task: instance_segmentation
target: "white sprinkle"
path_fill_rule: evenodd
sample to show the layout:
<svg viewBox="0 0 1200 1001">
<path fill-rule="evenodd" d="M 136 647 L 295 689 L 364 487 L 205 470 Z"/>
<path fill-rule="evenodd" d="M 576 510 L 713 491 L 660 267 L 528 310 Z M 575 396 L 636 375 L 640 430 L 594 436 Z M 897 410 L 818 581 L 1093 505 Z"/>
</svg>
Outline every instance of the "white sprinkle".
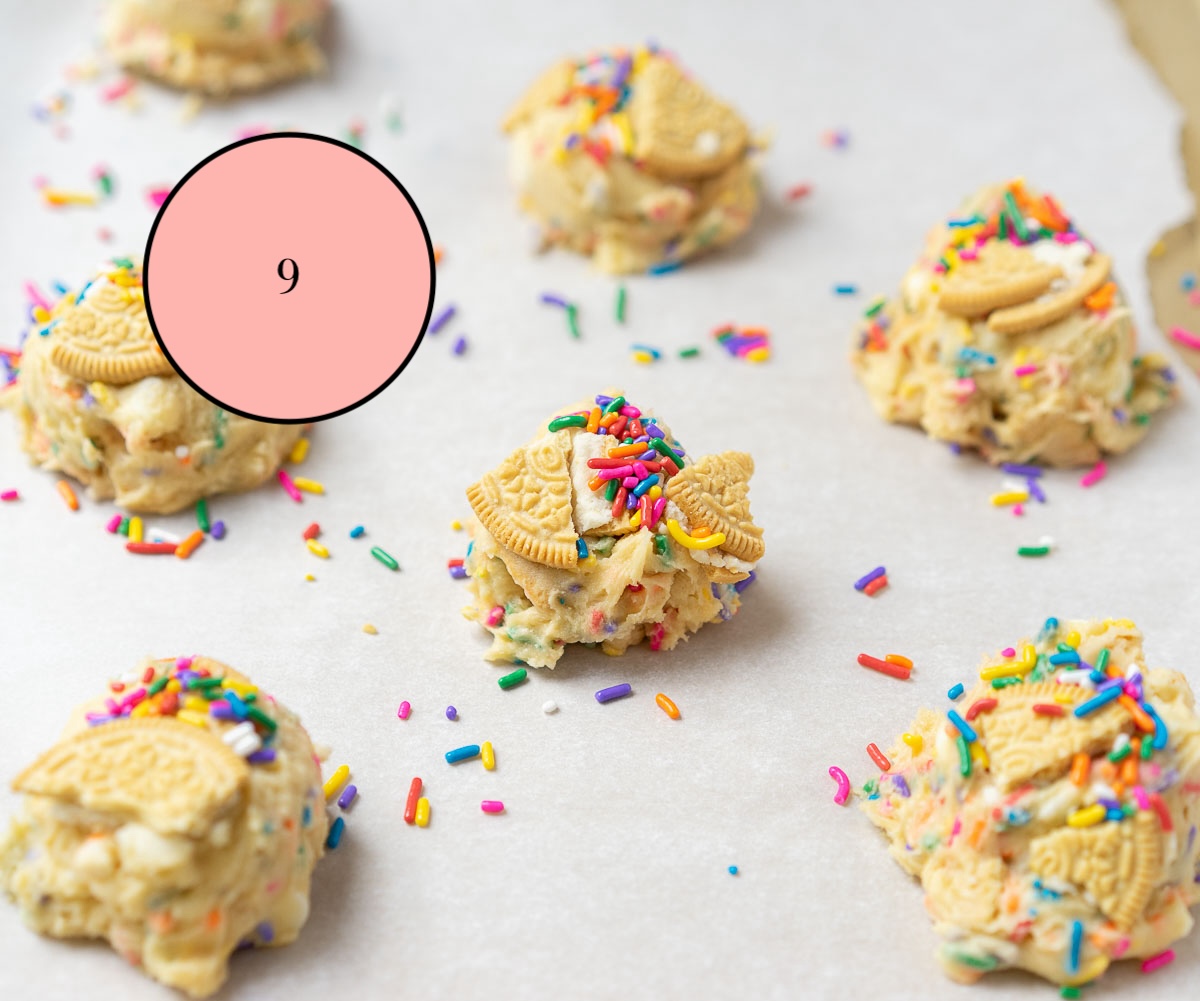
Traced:
<svg viewBox="0 0 1200 1001">
<path fill-rule="evenodd" d="M 1038 541 L 1038 545 L 1053 548 L 1055 544 L 1054 538 L 1048 535 L 1043 535 Z"/>
<path fill-rule="evenodd" d="M 694 144 L 694 150 L 699 156 L 710 157 L 714 156 L 720 151 L 721 143 L 719 135 L 715 132 L 711 130 L 706 130 L 697 134 Z"/>
<path fill-rule="evenodd" d="M 174 451 L 175 457 L 182 460 L 189 455 L 190 451 L 189 447 L 185 445 L 179 445 Z"/>
<path fill-rule="evenodd" d="M 558 711 L 557 703 L 553 700 L 547 700 L 542 707 L 542 711 L 546 714 L 552 714 Z"/>
<path fill-rule="evenodd" d="M 153 527 L 146 530 L 146 537 L 149 542 L 164 542 L 178 545 L 181 541 L 180 537 L 156 527 Z"/>
</svg>

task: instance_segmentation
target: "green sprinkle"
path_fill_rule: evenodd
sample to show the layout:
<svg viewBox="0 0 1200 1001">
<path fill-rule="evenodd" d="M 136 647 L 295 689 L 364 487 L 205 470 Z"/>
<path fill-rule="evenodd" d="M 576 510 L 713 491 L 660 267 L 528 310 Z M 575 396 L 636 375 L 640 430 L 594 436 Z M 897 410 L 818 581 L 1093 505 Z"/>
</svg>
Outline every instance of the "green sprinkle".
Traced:
<svg viewBox="0 0 1200 1001">
<path fill-rule="evenodd" d="M 211 527 L 208 512 L 206 498 L 200 498 L 196 504 L 196 516 L 198 525 L 201 531 L 208 535 Z"/>
<path fill-rule="evenodd" d="M 1008 222 L 1006 213 L 1001 213 L 999 217 L 998 226 L 998 237 L 1001 241 L 1008 237 Z"/>
<path fill-rule="evenodd" d="M 556 432 L 565 428 L 578 427 L 586 427 L 588 419 L 581 415 L 569 415 L 567 416 L 559 417 L 551 421 L 548 426 L 549 432 Z"/>
<path fill-rule="evenodd" d="M 1019 209 L 1013 196 L 1010 191 L 1006 191 L 1004 195 L 1004 199 L 1012 225 L 1014 231 L 1021 241 L 1027 241 L 1029 238 L 1029 232 L 1025 224 L 1023 216 Z"/>
<path fill-rule="evenodd" d="M 1057 652 L 1064 653 L 1073 652 L 1077 649 L 1064 642 L 1060 642 L 1057 646 Z"/>
<path fill-rule="evenodd" d="M 666 443 L 664 439 L 658 438 L 651 438 L 649 443 L 651 447 L 665 457 L 671 459 L 678 467 L 683 468 L 684 464 L 683 458 L 675 453 Z"/>
<path fill-rule="evenodd" d="M 876 792 L 878 787 L 878 782 L 874 778 L 864 783 L 862 790 L 865 795 L 870 796 Z"/>
<path fill-rule="evenodd" d="M 701 352 L 698 347 L 689 347 L 679 350 L 679 357 L 684 358 L 694 358 L 699 356 Z"/>
<path fill-rule="evenodd" d="M 1139 414 L 1134 417 L 1134 422 L 1140 425 L 1144 425 L 1150 422 L 1150 414 Z"/>
<path fill-rule="evenodd" d="M 603 415 L 607 415 L 618 411 L 627 404 L 625 396 L 617 396 L 608 403 L 603 411 Z"/>
<path fill-rule="evenodd" d="M 1094 665 L 1095 669 L 1101 672 L 1105 671 L 1110 658 L 1110 652 L 1108 648 L 1103 648 L 1098 655 Z"/>
<path fill-rule="evenodd" d="M 1064 999 L 1077 999 L 1081 998 L 1081 989 L 1077 986 L 1065 985 L 1061 987 L 1060 993 L 1060 997 Z"/>
<path fill-rule="evenodd" d="M 223 697 L 224 691 L 218 688 L 206 688 L 201 690 L 200 694 L 209 702 L 214 701 Z"/>
<path fill-rule="evenodd" d="M 1023 681 L 1018 677 L 1002 677 L 991 680 L 991 687 L 994 689 L 1000 689 L 1021 683 Z"/>
<path fill-rule="evenodd" d="M 871 318 L 875 316 L 882 310 L 886 303 L 885 297 L 879 296 L 871 304 L 864 313 L 865 318 Z"/>
<path fill-rule="evenodd" d="M 98 182 L 102 192 L 106 196 L 111 195 L 113 188 L 110 176 L 106 173 L 101 173 L 98 178 Z"/>
<path fill-rule="evenodd" d="M 151 697 L 157 694 L 165 688 L 169 681 L 169 677 L 165 675 L 156 679 L 148 688 L 147 694 Z"/>
<path fill-rule="evenodd" d="M 958 964 L 981 970 L 994 970 L 998 964 L 996 957 L 986 956 L 982 957 L 967 953 L 956 952 L 951 954 L 951 958 Z"/>
<path fill-rule="evenodd" d="M 607 484 L 605 495 L 606 499 L 610 504 L 615 501 L 616 496 L 620 486 L 620 481 L 616 479 L 610 479 Z"/>
<path fill-rule="evenodd" d="M 129 524 L 130 520 L 129 517 L 123 517 L 118 528 L 118 534 L 124 536 L 128 536 L 129 532 Z"/>
<path fill-rule="evenodd" d="M 1142 760 L 1149 760 L 1152 756 L 1154 751 L 1152 740 L 1143 738 L 1141 745 L 1140 753 Z"/>
<path fill-rule="evenodd" d="M 127 257 L 113 257 L 112 261 L 114 265 L 121 269 L 129 270 L 133 268 L 133 260 Z"/>
<path fill-rule="evenodd" d="M 526 669 L 522 667 L 498 679 L 498 684 L 501 689 L 506 690 L 510 689 L 522 683 L 527 679 L 528 673 Z"/>
<path fill-rule="evenodd" d="M 654 548 L 657 555 L 666 555 L 668 551 L 668 541 L 667 536 L 659 534 L 654 536 Z"/>
<path fill-rule="evenodd" d="M 220 688 L 223 684 L 223 679 L 214 677 L 206 677 L 204 678 L 194 678 L 189 680 L 187 687 L 188 690 L 203 690 L 213 688 Z"/>
<path fill-rule="evenodd" d="M 1041 557 L 1050 554 L 1050 546 L 1026 546 L 1018 548 L 1017 554 L 1022 557 Z"/>
<path fill-rule="evenodd" d="M 1118 750 L 1111 751 L 1108 755 L 1109 762 L 1119 763 L 1129 756 L 1132 750 L 1131 744 L 1126 743 Z"/>
<path fill-rule="evenodd" d="M 624 324 L 626 320 L 626 303 L 627 295 L 625 286 L 621 284 L 618 288 L 615 309 L 615 315 L 618 323 Z"/>
<path fill-rule="evenodd" d="M 380 547 L 376 546 L 371 548 L 371 555 L 377 560 L 389 569 L 394 571 L 399 569 L 399 564 L 393 557 Z"/>
<path fill-rule="evenodd" d="M 577 339 L 581 336 L 578 324 L 577 316 L 578 312 L 577 307 L 573 304 L 569 304 L 566 308 L 566 313 L 569 329 L 572 336 Z"/>
<path fill-rule="evenodd" d="M 247 709 L 247 717 L 263 726 L 267 730 L 271 732 L 275 731 L 277 726 L 276 722 L 264 712 L 256 706 L 249 706 Z"/>
<path fill-rule="evenodd" d="M 972 768 L 970 752 L 965 737 L 960 733 L 957 740 L 960 762 L 960 774 L 964 777 L 970 777 Z"/>
</svg>

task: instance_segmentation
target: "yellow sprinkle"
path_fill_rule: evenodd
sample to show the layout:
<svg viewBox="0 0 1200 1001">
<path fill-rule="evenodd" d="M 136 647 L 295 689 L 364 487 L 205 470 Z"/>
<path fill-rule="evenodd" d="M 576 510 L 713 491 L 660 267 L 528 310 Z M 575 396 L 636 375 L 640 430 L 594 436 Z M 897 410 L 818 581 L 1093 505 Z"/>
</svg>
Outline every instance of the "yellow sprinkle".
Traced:
<svg viewBox="0 0 1200 1001">
<path fill-rule="evenodd" d="M 1089 827 L 1099 823 L 1104 820 L 1107 814 L 1106 808 L 1098 803 L 1081 809 L 1070 815 L 1067 819 L 1068 825 L 1075 828 Z"/>
<path fill-rule="evenodd" d="M 324 797 L 327 802 L 333 798 L 347 781 L 349 777 L 350 773 L 349 767 L 344 764 L 339 766 L 325 782 L 323 788 Z"/>
<path fill-rule="evenodd" d="M 140 717 L 149 715 L 150 705 L 149 701 L 142 701 L 130 711 L 130 717 Z"/>
<path fill-rule="evenodd" d="M 417 802 L 415 814 L 415 825 L 423 828 L 428 826 L 430 817 L 430 807 L 429 800 L 424 797 L 420 797 Z"/>
<path fill-rule="evenodd" d="M 208 721 L 207 713 L 202 713 L 186 709 L 182 709 L 176 713 L 175 719 L 200 727 L 207 727 Z"/>
<path fill-rule="evenodd" d="M 315 582 L 316 579 L 314 575 L 310 574 L 305 574 L 305 580 L 309 582 Z"/>
<path fill-rule="evenodd" d="M 115 401 L 113 395 L 103 383 L 97 381 L 91 383 L 89 389 L 93 397 L 104 407 L 111 407 Z"/>
<path fill-rule="evenodd" d="M 323 484 L 313 480 L 302 477 L 295 477 L 293 480 L 294 485 L 300 490 L 315 494 L 324 494 L 325 490 Z"/>
<path fill-rule="evenodd" d="M 650 52 L 645 46 L 639 46 L 636 50 L 633 58 L 631 76 L 636 74 L 642 70 L 650 57 Z"/>
<path fill-rule="evenodd" d="M 1009 491 L 995 494 L 991 496 L 991 502 L 993 506 L 1003 506 L 1017 504 L 1022 504 L 1028 501 L 1029 497 L 1028 493 L 1024 491 Z"/>
<path fill-rule="evenodd" d="M 726 538 L 724 533 L 718 532 L 701 539 L 694 538 L 686 533 L 675 519 L 667 519 L 667 525 L 670 536 L 686 548 L 701 550 L 716 548 L 725 542 Z"/>
<path fill-rule="evenodd" d="M 1032 669 L 1036 665 L 1038 657 L 1035 647 L 1031 644 L 1025 644 L 1021 650 L 1021 663 L 1025 668 Z"/>
<path fill-rule="evenodd" d="M 1064 641 L 1067 645 L 1077 650 L 1081 640 L 1080 634 L 1076 631 L 1073 630 L 1067 634 Z"/>
<path fill-rule="evenodd" d="M 1068 704 L 1076 701 L 1076 695 L 1077 687 L 1073 685 L 1059 685 L 1057 690 L 1054 695 L 1054 702 L 1062 704 Z"/>
<path fill-rule="evenodd" d="M 42 323 L 49 321 L 52 315 L 43 307 L 38 305 L 33 307 L 32 313 L 35 320 Z"/>
<path fill-rule="evenodd" d="M 987 667 L 980 671 L 980 680 L 989 681 L 997 678 L 1014 677 L 1025 674 L 1032 670 L 1033 665 L 1020 661 L 1011 661 L 1006 663 Z"/>
<path fill-rule="evenodd" d="M 463 527 L 462 522 L 456 519 L 451 524 L 451 529 L 454 531 L 461 531 Z"/>
<path fill-rule="evenodd" d="M 79 204 L 93 205 L 98 201 L 97 197 L 91 193 L 66 191 L 47 187 L 42 189 L 42 195 L 45 202 L 52 205 Z"/>
<path fill-rule="evenodd" d="M 141 518 L 137 516 L 131 516 L 128 527 L 128 538 L 130 542 L 143 542 L 143 523 Z"/>
<path fill-rule="evenodd" d="M 300 437 L 294 444 L 289 455 L 289 462 L 293 464 L 298 464 L 303 462 L 307 455 L 309 447 L 309 440 L 304 437 Z"/>
<path fill-rule="evenodd" d="M 1152 247 L 1149 252 L 1149 256 L 1156 258 L 1163 256 L 1166 252 L 1166 246 L 1164 240 L 1158 240 Z"/>
<path fill-rule="evenodd" d="M 913 756 L 915 757 L 920 754 L 923 748 L 923 738 L 920 734 L 908 733 L 902 733 L 901 739 L 911 750 Z"/>
<path fill-rule="evenodd" d="M 208 705 L 207 700 L 198 695 L 188 694 L 183 701 L 183 708 L 187 710 L 203 714 L 207 714 L 208 710 Z"/>
<path fill-rule="evenodd" d="M 659 499 L 662 495 L 662 488 L 656 484 L 648 492 L 652 501 Z"/>
<path fill-rule="evenodd" d="M 747 351 L 743 356 L 746 361 L 753 363 L 759 363 L 764 362 L 770 358 L 770 349 L 764 346 L 760 346 Z"/>
<path fill-rule="evenodd" d="M 306 542 L 307 548 L 315 555 L 323 559 L 329 559 L 329 552 L 327 548 L 315 539 L 308 539 Z"/>
<path fill-rule="evenodd" d="M 481 755 L 482 763 L 485 769 L 490 771 L 495 769 L 495 758 L 493 746 L 491 742 L 485 741 L 481 746 Z"/>
<path fill-rule="evenodd" d="M 633 136 L 627 113 L 623 112 L 615 112 L 610 116 L 610 120 L 617 129 L 621 137 L 621 152 L 627 154 L 631 152 L 633 148 Z"/>
<path fill-rule="evenodd" d="M 641 508 L 639 507 L 630 518 L 630 528 L 636 529 L 640 527 L 641 521 Z"/>
<path fill-rule="evenodd" d="M 171 679 L 166 686 L 166 691 L 178 693 L 182 690 L 182 684 L 176 679 Z"/>
<path fill-rule="evenodd" d="M 989 768 L 989 758 L 986 751 L 980 742 L 976 741 L 969 745 L 971 758 L 974 764 L 984 769 Z"/>
<path fill-rule="evenodd" d="M 370 623 L 363 624 L 362 631 L 365 633 L 371 635 L 378 635 L 378 630 L 374 625 Z"/>
<path fill-rule="evenodd" d="M 633 361 L 639 364 L 651 364 L 654 360 L 653 355 L 646 351 L 642 350 L 635 350 L 632 354 Z"/>
<path fill-rule="evenodd" d="M 565 163 L 567 158 L 567 150 L 561 145 L 557 145 L 553 150 L 551 154 L 551 158 L 556 165 L 561 165 Z"/>
<path fill-rule="evenodd" d="M 243 698 L 247 695 L 258 693 L 258 686 L 252 683 L 227 678 L 223 680 L 223 688 L 234 691 L 238 696 Z"/>
</svg>

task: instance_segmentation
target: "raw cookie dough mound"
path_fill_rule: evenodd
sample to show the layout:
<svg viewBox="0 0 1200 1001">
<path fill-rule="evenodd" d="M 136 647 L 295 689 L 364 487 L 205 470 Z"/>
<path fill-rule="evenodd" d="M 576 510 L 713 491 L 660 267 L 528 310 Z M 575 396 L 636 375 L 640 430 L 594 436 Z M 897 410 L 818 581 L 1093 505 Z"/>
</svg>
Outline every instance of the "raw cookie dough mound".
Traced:
<svg viewBox="0 0 1200 1001">
<path fill-rule="evenodd" d="M 578 61 L 564 60 L 547 70 L 509 113 L 502 126 L 511 138 L 511 171 L 523 207 L 539 222 L 545 243 L 561 245 L 591 256 L 601 270 L 616 274 L 669 269 L 698 254 L 731 241 L 748 228 L 758 207 L 759 193 L 749 130 L 739 115 L 690 78 L 666 52 L 641 47 L 633 52 L 617 49 Z"/>
<path fill-rule="evenodd" d="M 865 784 L 863 809 L 888 837 L 892 856 L 923 883 L 926 907 L 942 940 L 937 954 L 950 978 L 969 983 L 991 970 L 1020 967 L 1062 986 L 1095 981 L 1115 959 L 1155 957 L 1189 932 L 1193 922 L 1187 909 L 1199 899 L 1197 825 L 1200 821 L 1200 724 L 1184 675 L 1144 666 L 1141 632 L 1128 620 L 1048 622 L 1038 636 L 985 659 L 978 682 L 943 713 L 925 709 L 888 754 L 890 770 Z"/>
<path fill-rule="evenodd" d="M 728 452 L 691 459 L 664 424 L 618 396 L 597 396 L 593 402 L 552 418 L 539 434 L 466 491 L 475 516 L 468 525 L 471 541 L 464 564 L 474 600 L 463 615 L 484 625 L 494 638 L 486 659 L 553 668 L 569 643 L 597 644 L 614 656 L 647 637 L 653 650 L 669 649 L 706 623 L 731 619 L 764 551 L 762 530 L 753 523 L 747 495 L 754 462 L 746 453 Z"/>
<path fill-rule="evenodd" d="M 0 838 L 0 888 L 16 902 L 28 927 L 57 938 L 105 938 L 120 955 L 155 979 L 198 998 L 213 994 L 226 979 L 229 955 L 242 946 L 286 945 L 297 937 L 308 916 L 310 875 L 324 848 L 328 825 L 314 748 L 296 716 L 234 670 L 206 657 L 150 661 L 112 684 L 106 696 L 78 708 L 59 742 L 17 776 L 12 787 L 26 796 L 7 833 Z"/>
<path fill-rule="evenodd" d="M 0 393 L 0 402 L 14 411 L 21 422 L 23 447 L 36 465 L 70 475 L 85 484 L 95 499 L 109 499 L 134 512 L 171 513 L 213 494 L 254 488 L 270 478 L 303 432 L 301 425 L 259 423 L 224 411 L 197 393 L 176 374 L 159 349 L 146 316 L 140 269 L 129 259 L 116 259 L 80 291 L 67 293 L 25 338 L 16 380 Z"/>
<path fill-rule="evenodd" d="M 1056 467 L 1095 463 L 1106 453 L 1124 453 L 1145 435 L 1150 418 L 1175 396 L 1174 380 L 1165 360 L 1156 355 L 1136 356 L 1136 331 L 1107 255 L 1097 250 L 1075 227 L 1052 196 L 1039 194 L 1017 180 L 977 192 L 956 214 L 931 232 L 922 257 L 906 276 L 898 298 L 868 310 L 851 359 L 878 413 L 888 421 L 920 426 L 933 438 L 978 450 L 990 463 L 1040 461 Z"/>
<path fill-rule="evenodd" d="M 328 0 L 110 0 L 103 29 L 109 50 L 118 63 L 133 71 L 175 86 L 220 97 L 236 92 L 256 90 L 297 76 L 314 74 L 324 69 L 324 60 L 316 38 L 328 6 Z"/>
</svg>

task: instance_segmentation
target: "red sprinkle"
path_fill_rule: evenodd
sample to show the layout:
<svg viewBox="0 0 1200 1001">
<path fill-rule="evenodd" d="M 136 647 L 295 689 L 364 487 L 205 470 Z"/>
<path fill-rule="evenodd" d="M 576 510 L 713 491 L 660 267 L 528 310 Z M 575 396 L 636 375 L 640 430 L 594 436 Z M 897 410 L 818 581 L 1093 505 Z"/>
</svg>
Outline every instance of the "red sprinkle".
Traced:
<svg viewBox="0 0 1200 1001">
<path fill-rule="evenodd" d="M 151 684 L 155 679 L 155 669 L 152 667 L 148 667 L 143 671 L 142 680 L 143 684 Z"/>
<path fill-rule="evenodd" d="M 895 678 L 906 680 L 910 677 L 911 668 L 906 668 L 901 665 L 884 660 L 879 659 L 864 653 L 860 653 L 857 658 L 859 664 L 863 666 Z"/>
<path fill-rule="evenodd" d="M 164 542 L 157 543 L 145 542 L 129 542 L 125 545 L 128 552 L 140 554 L 157 554 L 162 555 L 173 554 L 177 548 L 176 544 Z"/>
<path fill-rule="evenodd" d="M 785 198 L 789 201 L 797 201 L 809 195 L 812 190 L 811 184 L 805 183 L 800 183 L 789 188 L 785 194 Z"/>
<path fill-rule="evenodd" d="M 886 573 L 867 584 L 863 589 L 863 593 L 871 597 L 880 590 L 888 585 L 888 579 Z"/>
<path fill-rule="evenodd" d="M 888 759 L 875 743 L 868 744 L 866 749 L 873 762 L 884 772 L 890 771 L 891 763 Z"/>
<path fill-rule="evenodd" d="M 1173 831 L 1173 825 L 1169 811 L 1161 797 L 1158 793 L 1151 793 L 1149 797 L 1152 806 L 1159 818 L 1161 828 L 1163 832 L 1169 832 Z"/>
<path fill-rule="evenodd" d="M 306 540 L 315 539 L 320 533 L 320 527 L 318 523 L 314 522 L 307 527 L 302 534 L 302 537 Z"/>
<path fill-rule="evenodd" d="M 448 568 L 460 567 L 464 565 L 464 560 L 461 558 L 453 558 L 449 559 L 447 564 Z"/>
<path fill-rule="evenodd" d="M 994 698 L 984 698 L 975 701 L 967 710 L 965 714 L 965 719 L 969 721 L 973 719 L 982 712 L 989 711 L 998 705 L 998 700 Z"/>
<path fill-rule="evenodd" d="M 1035 714 L 1046 716 L 1063 716 L 1065 712 L 1064 708 L 1060 705 L 1053 704 L 1037 703 L 1032 706 L 1032 709 Z"/>
<path fill-rule="evenodd" d="M 418 777 L 414 777 L 411 783 L 406 802 L 404 814 L 404 822 L 410 825 L 415 824 L 417 802 L 420 797 L 422 789 L 422 780 Z"/>
</svg>

